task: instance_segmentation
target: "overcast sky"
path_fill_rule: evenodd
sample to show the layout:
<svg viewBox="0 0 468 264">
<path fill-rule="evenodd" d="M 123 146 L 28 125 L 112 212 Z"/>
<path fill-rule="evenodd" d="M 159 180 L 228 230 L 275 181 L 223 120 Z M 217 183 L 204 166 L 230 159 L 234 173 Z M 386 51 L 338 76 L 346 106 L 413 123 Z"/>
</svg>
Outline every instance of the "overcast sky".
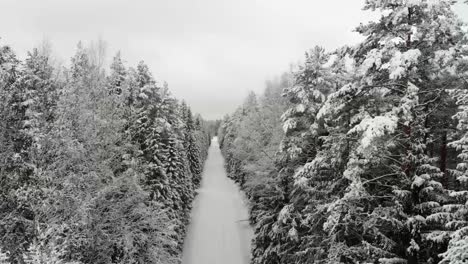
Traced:
<svg viewBox="0 0 468 264">
<path fill-rule="evenodd" d="M 155 77 L 167 81 L 172 92 L 177 98 L 186 100 L 194 110 L 208 119 L 220 118 L 224 115 L 233 111 L 243 100 L 249 90 L 262 91 L 265 80 L 286 71 L 290 63 L 301 60 L 305 51 L 318 44 L 331 49 L 344 44 L 352 44 L 360 41 L 360 36 L 351 31 L 360 23 L 369 21 L 374 16 L 361 10 L 364 0 L 154 0 L 72 0 L 0 0 L 0 30 L 1 44 L 10 44 L 21 58 L 44 38 L 50 40 L 56 54 L 68 64 L 78 41 L 88 42 L 101 38 L 107 42 L 109 59 L 119 49 L 128 66 L 135 66 L 138 61 L 143 60 L 149 65 Z M 468 4 L 456 9 L 464 18 L 468 18 Z"/>
</svg>

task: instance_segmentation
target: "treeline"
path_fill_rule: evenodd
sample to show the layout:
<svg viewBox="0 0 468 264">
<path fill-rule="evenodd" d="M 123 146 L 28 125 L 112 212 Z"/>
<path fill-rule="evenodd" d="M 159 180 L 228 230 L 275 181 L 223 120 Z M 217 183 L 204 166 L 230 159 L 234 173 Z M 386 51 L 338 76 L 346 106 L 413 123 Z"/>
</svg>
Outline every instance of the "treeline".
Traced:
<svg viewBox="0 0 468 264">
<path fill-rule="evenodd" d="M 172 97 L 166 83 L 156 81 L 143 61 L 134 68 L 126 68 L 119 53 L 113 59 L 109 70 L 103 69 L 104 47 L 101 42 L 86 48 L 80 43 L 69 67 L 55 67 L 48 46 L 44 45 L 28 53 L 24 61 L 19 61 L 9 46 L 0 46 L 0 263 L 57 264 L 62 263 L 179 263 L 182 245 L 192 200 L 200 179 L 210 140 L 208 126 L 200 116 L 194 116 L 188 106 Z"/>
<path fill-rule="evenodd" d="M 378 21 L 360 25 L 356 30 L 366 38 L 361 44 L 329 51 L 316 47 L 306 53 L 305 62 L 297 67 L 285 81 L 276 85 L 274 97 L 269 87 L 259 102 L 253 95 L 233 114 L 225 118 L 220 128 L 220 139 L 229 175 L 241 184 L 251 201 L 251 220 L 255 228 L 252 264 L 297 263 L 467 263 L 468 256 L 468 40 L 465 26 L 452 11 L 453 1 L 387 1 L 367 0 L 363 9 L 380 11 L 381 17 Z M 283 100 L 277 95 L 282 87 Z"/>
</svg>

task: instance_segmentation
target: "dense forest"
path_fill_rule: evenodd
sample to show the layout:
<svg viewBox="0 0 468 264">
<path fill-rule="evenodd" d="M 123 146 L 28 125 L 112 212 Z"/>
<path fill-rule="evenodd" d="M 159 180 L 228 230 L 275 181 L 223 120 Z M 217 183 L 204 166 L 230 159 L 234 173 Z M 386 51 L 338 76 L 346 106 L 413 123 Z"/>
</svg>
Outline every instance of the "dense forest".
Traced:
<svg viewBox="0 0 468 264">
<path fill-rule="evenodd" d="M 356 27 L 364 39 L 361 43 L 328 51 L 318 46 L 306 52 L 304 62 L 276 80 L 268 82 L 264 93 L 258 96 L 252 93 L 234 113 L 224 118 L 219 131 L 220 142 L 229 176 L 238 182 L 249 198 L 251 205 L 251 220 L 255 230 L 252 252 L 252 264 L 331 263 L 446 263 L 459 264 L 468 262 L 468 41 L 467 28 L 453 12 L 451 0 L 429 1 L 412 0 L 402 1 L 366 0 L 364 9 L 380 13 L 380 19 Z"/>
<path fill-rule="evenodd" d="M 171 96 L 167 84 L 156 80 L 145 63 L 140 62 L 135 69 L 126 67 L 119 52 L 113 59 L 109 69 L 104 69 L 105 47 L 102 42 L 86 47 L 79 43 L 69 67 L 56 66 L 49 45 L 41 45 L 28 53 L 24 61 L 20 61 L 10 47 L 4 44 L 0 49 L 0 263 L 56 264 L 73 263 L 179 263 L 190 207 L 201 178 L 201 173 L 214 125 L 191 113 L 191 109 Z"/>
</svg>

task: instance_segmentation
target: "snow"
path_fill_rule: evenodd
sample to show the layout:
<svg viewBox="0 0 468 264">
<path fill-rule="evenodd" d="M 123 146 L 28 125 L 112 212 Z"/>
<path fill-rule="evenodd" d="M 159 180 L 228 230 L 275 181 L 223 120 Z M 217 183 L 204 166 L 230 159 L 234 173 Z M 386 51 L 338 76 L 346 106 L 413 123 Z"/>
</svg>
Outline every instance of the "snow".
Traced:
<svg viewBox="0 0 468 264">
<path fill-rule="evenodd" d="M 278 221 L 282 222 L 284 224 L 286 223 L 289 218 L 290 220 L 290 211 L 292 211 L 293 207 L 292 205 L 285 205 L 281 210 L 278 216 Z"/>
<path fill-rule="evenodd" d="M 296 241 L 299 241 L 298 233 L 296 229 L 294 228 L 296 227 L 292 227 L 288 232 L 288 236 L 292 239 Z"/>
<path fill-rule="evenodd" d="M 468 237 L 465 238 L 460 240 L 452 241 L 450 242 L 449 247 L 446 253 L 445 253 L 441 255 L 445 258 L 440 263 L 462 264 L 466 264 L 466 260 L 468 257 Z"/>
<path fill-rule="evenodd" d="M 344 61 L 345 69 L 347 73 L 354 73 L 356 66 L 355 67 L 356 63 L 355 60 L 348 54 L 346 54 L 345 58 L 344 56 Z"/>
<path fill-rule="evenodd" d="M 305 112 L 305 106 L 302 104 L 298 104 L 296 107 L 296 111 L 297 113 L 301 113 Z"/>
<path fill-rule="evenodd" d="M 463 227 L 457 230 L 451 235 L 453 239 L 460 239 L 464 238 L 468 239 L 468 226 L 464 226 L 466 227 Z"/>
<path fill-rule="evenodd" d="M 28 99 L 20 104 L 23 106 L 28 106 L 34 104 L 34 100 L 32 99 Z"/>
<path fill-rule="evenodd" d="M 452 197 L 468 197 L 468 191 L 453 191 L 448 194 Z"/>
<path fill-rule="evenodd" d="M 390 39 L 390 43 L 393 43 L 394 45 L 398 45 L 406 42 L 405 41 L 403 38 L 399 37 L 395 37 Z M 383 44 L 385 43 L 380 43 Z M 384 42 L 383 40 L 382 42 Z"/>
<path fill-rule="evenodd" d="M 353 85 L 353 83 L 349 83 L 339 88 L 338 91 L 337 91 L 330 94 L 319 110 L 316 116 L 317 119 L 327 118 L 327 117 L 332 115 L 342 110 L 346 105 L 346 104 L 341 102 L 346 95 L 352 93 L 358 93 L 359 88 Z"/>
<path fill-rule="evenodd" d="M 7 263 L 8 258 L 8 254 L 6 252 L 2 251 L 1 247 L 0 249 L 0 263 Z"/>
<path fill-rule="evenodd" d="M 412 26 L 411 29 L 412 33 L 411 36 L 411 40 L 412 42 L 420 40 L 419 39 L 418 32 L 418 28 L 416 26 Z"/>
<path fill-rule="evenodd" d="M 339 57 L 335 54 L 332 54 L 329 58 L 327 62 L 324 64 L 323 65 L 324 68 L 329 68 L 329 67 L 333 66 L 334 62 L 335 64 L 338 58 Z"/>
<path fill-rule="evenodd" d="M 145 93 L 140 93 L 139 96 L 139 98 L 146 100 L 149 98 Z"/>
<path fill-rule="evenodd" d="M 358 132 L 363 132 L 361 143 L 361 148 L 365 149 L 370 146 L 374 139 L 382 136 L 388 133 L 392 133 L 396 129 L 397 125 L 397 118 L 394 116 L 377 116 L 375 117 L 368 117 L 361 121 L 361 123 L 356 126 L 347 133 L 350 134 Z"/>
<path fill-rule="evenodd" d="M 425 183 L 425 179 L 419 176 L 415 176 L 415 177 L 412 184 L 412 188 L 416 188 L 420 187 Z"/>
<path fill-rule="evenodd" d="M 399 115 L 401 119 L 402 120 L 399 121 L 404 123 L 404 125 L 409 125 L 411 120 L 413 120 L 414 108 L 418 105 L 419 101 L 419 95 L 418 97 L 419 88 L 412 83 L 408 81 L 408 88 L 407 88 L 405 96 L 401 99 L 401 103 L 399 107 L 394 109 L 394 112 Z"/>
<path fill-rule="evenodd" d="M 297 122 L 293 119 L 289 119 L 284 122 L 283 129 L 284 133 L 286 133 L 291 130 L 295 128 L 296 128 L 297 124 Z"/>
<path fill-rule="evenodd" d="M 439 62 L 444 65 L 448 63 L 455 58 L 453 57 L 455 56 L 457 51 L 452 47 L 447 50 L 439 50 L 435 51 L 434 56 L 434 60 L 437 62 Z"/>
<path fill-rule="evenodd" d="M 407 5 L 411 7 L 412 6 L 416 6 L 421 5 L 422 1 L 420 0 L 408 0 L 407 3 Z"/>
<path fill-rule="evenodd" d="M 450 237 L 448 233 L 449 232 L 436 230 L 437 231 L 430 232 L 429 234 L 425 235 L 425 239 L 426 239 L 432 242 L 440 244 L 446 242 Z"/>
<path fill-rule="evenodd" d="M 418 245 L 414 239 L 411 239 L 410 244 L 410 245 L 407 249 L 408 252 L 410 253 L 416 251 L 417 253 L 420 249 L 419 245 Z"/>
<path fill-rule="evenodd" d="M 444 212 L 439 212 L 430 215 L 426 217 L 427 222 L 432 223 L 436 223 L 438 224 L 451 221 L 453 217 L 450 213 Z"/>
<path fill-rule="evenodd" d="M 361 198 L 365 196 L 366 194 L 365 188 L 364 187 L 359 177 L 355 177 L 347 189 L 347 191 L 343 197 L 344 200 L 352 200 Z"/>
<path fill-rule="evenodd" d="M 204 170 L 202 184 L 192 210 L 192 218 L 184 246 L 182 264 L 248 264 L 250 257 L 250 242 L 253 235 L 253 231 L 248 221 L 248 213 L 244 198 L 236 184 L 227 177 L 223 165 L 224 161 L 221 155 L 217 138 L 214 138 L 211 145 L 208 158 Z"/>
<path fill-rule="evenodd" d="M 302 177 L 299 177 L 295 180 L 294 185 L 302 188 L 306 188 L 308 183 L 308 179 L 306 177 L 300 176 Z"/>
<path fill-rule="evenodd" d="M 408 68 L 417 63 L 418 59 L 421 55 L 421 52 L 417 49 L 411 49 L 403 53 L 396 51 L 390 61 L 382 66 L 382 68 L 388 69 L 390 74 L 390 79 L 398 79 L 404 75 Z"/>
<path fill-rule="evenodd" d="M 371 49 L 366 56 L 366 58 L 363 62 L 361 66 L 360 70 L 363 75 L 367 73 L 367 71 L 373 67 L 375 65 L 377 69 L 379 69 L 382 63 L 382 56 L 381 51 L 380 53 L 378 49 Z"/>
<path fill-rule="evenodd" d="M 468 177 L 464 175 L 457 177 L 457 180 L 460 182 L 464 183 L 468 182 Z"/>
<path fill-rule="evenodd" d="M 398 258 L 380 258 L 379 261 L 379 263 L 384 264 L 406 264 L 407 262 L 407 260 L 406 259 Z"/>
</svg>

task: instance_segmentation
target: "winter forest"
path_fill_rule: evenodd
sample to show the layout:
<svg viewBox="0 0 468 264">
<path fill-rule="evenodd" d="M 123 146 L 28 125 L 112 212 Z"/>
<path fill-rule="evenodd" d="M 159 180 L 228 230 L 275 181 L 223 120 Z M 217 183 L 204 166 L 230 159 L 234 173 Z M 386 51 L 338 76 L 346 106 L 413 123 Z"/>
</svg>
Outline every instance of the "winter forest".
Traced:
<svg viewBox="0 0 468 264">
<path fill-rule="evenodd" d="M 377 13 L 380 18 L 355 26 L 363 41 L 329 51 L 319 45 L 307 50 L 301 63 L 293 64 L 290 70 L 266 82 L 263 93 L 251 92 L 237 110 L 220 120 L 206 120 L 186 103 L 170 94 L 168 83 L 159 80 L 142 60 L 134 67 L 127 65 L 119 51 L 106 66 L 104 62 L 105 43 L 78 44 L 74 55 L 65 66 L 57 64 L 48 43 L 37 46 L 22 60 L 2 38 L 0 50 L 0 264 L 133 264 L 241 264 L 241 258 L 221 255 L 227 250 L 237 250 L 242 237 L 237 226 L 245 220 L 253 231 L 249 252 L 251 264 L 349 263 L 414 264 L 430 263 L 457 264 L 468 263 L 468 25 L 453 11 L 453 0 L 366 0 L 363 9 Z M 233 211 L 240 203 L 242 198 L 249 215 L 244 219 Z M 225 197 L 223 192 L 239 192 L 242 196 Z M 201 237 L 214 241 L 203 248 Z"/>
<path fill-rule="evenodd" d="M 29 52 L 25 61 L 19 62 L 8 45 L 0 48 L 1 137 L 0 154 L 0 231 L 1 245 L 0 263 L 177 263 L 195 190 L 198 186 L 212 131 L 210 123 L 192 114 L 190 108 L 172 97 L 166 84 L 156 81 L 143 61 L 134 68 L 124 65 L 119 53 L 114 57 L 109 70 L 102 69 L 99 45 L 86 48 L 79 44 L 69 68 L 58 69 L 52 66 L 45 46 Z"/>
</svg>

